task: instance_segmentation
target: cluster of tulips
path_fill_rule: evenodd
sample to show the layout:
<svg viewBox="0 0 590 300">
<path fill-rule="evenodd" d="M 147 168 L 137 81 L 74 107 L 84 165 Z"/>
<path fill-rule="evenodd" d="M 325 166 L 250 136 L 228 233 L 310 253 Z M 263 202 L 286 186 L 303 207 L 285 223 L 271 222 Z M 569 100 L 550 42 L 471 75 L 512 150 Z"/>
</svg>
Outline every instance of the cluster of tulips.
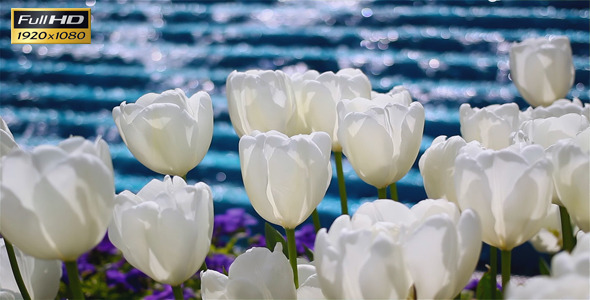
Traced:
<svg viewBox="0 0 590 300">
<path fill-rule="evenodd" d="M 369 79 L 359 70 L 345 69 L 336 73 L 311 71 L 289 75 L 281 71 L 234 71 L 228 76 L 226 88 L 230 118 L 239 139 L 239 154 L 244 187 L 255 211 L 268 222 L 284 228 L 288 238 L 266 248 L 252 248 L 236 258 L 226 274 L 211 270 L 200 272 L 202 299 L 362 299 L 453 298 L 460 293 L 471 278 L 481 252 L 482 241 L 491 247 L 489 276 L 479 284 L 491 286 L 489 297 L 501 297 L 496 289 L 497 249 L 501 250 L 502 291 L 505 298 L 588 298 L 590 293 L 590 199 L 589 187 L 590 133 L 590 107 L 577 100 L 562 100 L 573 84 L 574 68 L 568 39 L 564 37 L 530 40 L 513 46 L 510 57 L 512 78 L 523 97 L 534 107 L 521 112 L 515 103 L 476 108 L 463 104 L 460 108 L 461 136 L 436 138 L 418 162 L 428 198 L 409 208 L 397 201 L 396 182 L 406 175 L 418 156 L 425 120 L 424 108 L 401 86 L 383 94 L 373 92 Z M 133 103 L 122 103 L 111 111 L 121 137 L 133 155 L 146 167 L 165 176 L 147 183 L 137 194 L 127 191 L 115 195 L 113 167 L 107 143 L 98 138 L 94 141 L 72 136 L 55 146 L 43 145 L 28 151 L 19 148 L 3 120 L 1 126 L 0 232 L 2 236 L 0 298 L 55 298 L 63 260 L 70 280 L 71 297 L 83 299 L 75 260 L 100 242 L 105 233 L 130 264 L 158 282 L 171 285 L 176 299 L 183 299 L 182 283 L 199 271 L 210 248 L 213 229 L 213 199 L 211 189 L 205 183 L 187 184 L 185 174 L 199 164 L 210 147 L 213 131 L 213 110 L 210 95 L 201 91 L 188 98 L 181 89 L 143 95 Z M 550 274 L 532 278 L 522 285 L 510 282 L 510 250 L 530 240 L 539 251 L 555 253 Z M 343 153 L 360 178 L 377 189 L 375 201 L 364 203 L 349 217 L 342 166 Z M 322 228 L 316 210 L 332 179 L 332 157 L 333 153 L 343 212 L 328 228 Z M 294 229 L 311 216 L 318 231 L 311 262 L 297 257 Z"/>
</svg>

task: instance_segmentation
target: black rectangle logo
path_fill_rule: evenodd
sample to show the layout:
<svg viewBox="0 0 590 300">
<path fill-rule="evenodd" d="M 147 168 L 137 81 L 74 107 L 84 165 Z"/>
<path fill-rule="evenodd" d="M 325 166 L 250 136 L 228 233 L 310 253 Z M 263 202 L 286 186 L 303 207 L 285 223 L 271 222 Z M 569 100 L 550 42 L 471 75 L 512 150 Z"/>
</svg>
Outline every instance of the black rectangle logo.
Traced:
<svg viewBox="0 0 590 300">
<path fill-rule="evenodd" d="M 90 12 L 87 8 L 83 10 L 65 10 L 61 11 L 57 10 L 53 11 L 48 11 L 30 10 L 32 11 L 22 10 L 14 10 L 13 28 L 44 28 L 67 29 L 88 29 L 90 20 Z"/>
</svg>

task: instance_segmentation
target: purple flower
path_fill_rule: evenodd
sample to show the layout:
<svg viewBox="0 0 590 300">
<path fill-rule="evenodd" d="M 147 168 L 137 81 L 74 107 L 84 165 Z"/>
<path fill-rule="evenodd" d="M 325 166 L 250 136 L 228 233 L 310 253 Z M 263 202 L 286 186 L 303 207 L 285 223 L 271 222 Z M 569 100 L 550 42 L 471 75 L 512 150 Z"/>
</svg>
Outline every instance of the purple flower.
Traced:
<svg viewBox="0 0 590 300">
<path fill-rule="evenodd" d="M 170 285 L 165 285 L 163 290 L 154 290 L 152 295 L 147 296 L 143 299 L 146 300 L 151 300 L 170 299 L 174 299 L 174 297 L 172 289 Z M 184 299 L 192 299 L 196 297 L 196 295 L 192 289 L 190 288 L 185 288 L 184 287 L 183 292 Z"/>
<path fill-rule="evenodd" d="M 314 227 L 312 224 L 304 224 L 300 229 L 295 232 L 295 238 L 297 246 L 297 252 L 300 256 L 306 252 L 304 246 L 312 250 L 314 249 L 314 246 L 316 235 Z"/>
<path fill-rule="evenodd" d="M 95 248 L 95 250 L 102 253 L 111 255 L 115 255 L 118 253 L 118 249 L 111 243 L 109 237 L 108 239 L 108 234 L 105 234 L 105 235 L 102 240 Z"/>
<path fill-rule="evenodd" d="M 243 208 L 233 208 L 227 210 L 224 214 L 216 215 L 214 219 L 214 236 L 223 235 L 230 235 L 242 230 L 247 233 L 251 233 L 248 227 L 258 224 L 257 220 L 246 212 Z"/>
<path fill-rule="evenodd" d="M 229 269 L 230 266 L 235 259 L 235 257 L 230 255 L 222 254 L 213 254 L 211 255 L 206 257 L 205 262 L 207 266 L 207 269 L 213 270 L 217 271 L 221 273 L 227 273 Z"/>
<path fill-rule="evenodd" d="M 92 274 L 96 272 L 96 268 L 93 263 L 90 262 L 90 256 L 89 252 L 83 254 L 79 257 L 77 261 L 78 267 L 79 272 L 81 276 L 85 276 L 89 274 Z"/>
</svg>

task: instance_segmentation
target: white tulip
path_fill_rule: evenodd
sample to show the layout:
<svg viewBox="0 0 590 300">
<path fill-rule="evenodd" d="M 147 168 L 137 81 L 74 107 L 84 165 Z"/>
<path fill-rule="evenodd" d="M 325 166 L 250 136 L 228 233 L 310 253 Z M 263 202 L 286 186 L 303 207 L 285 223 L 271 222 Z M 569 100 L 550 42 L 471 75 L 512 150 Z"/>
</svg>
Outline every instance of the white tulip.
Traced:
<svg viewBox="0 0 590 300">
<path fill-rule="evenodd" d="M 0 117 L 0 158 L 7 154 L 13 149 L 18 147 L 10 130 L 7 125 L 5 121 Z"/>
<path fill-rule="evenodd" d="M 557 117 L 550 117 L 542 119 L 535 119 L 523 122 L 520 127 L 520 136 L 518 136 L 517 140 L 522 140 L 527 143 L 538 144 L 547 149 L 554 144 L 563 139 L 571 139 L 584 130 L 589 127 L 590 123 L 586 117 L 582 115 L 574 113 L 570 113 Z"/>
<path fill-rule="evenodd" d="M 518 129 L 519 123 L 519 116 L 520 112 L 518 107 L 515 103 L 511 103 L 499 105 L 492 105 L 482 108 L 473 108 L 467 103 L 460 105 L 460 119 L 461 135 L 467 142 L 474 141 L 479 141 L 484 147 L 497 150 L 507 147 L 512 144 L 512 135 Z"/>
<path fill-rule="evenodd" d="M 209 187 L 201 182 L 194 185 L 187 185 L 183 179 L 177 176 L 170 178 L 167 174 L 163 181 L 153 179 L 135 195 L 127 190 L 116 196 L 112 222 L 108 231 L 110 240 L 118 249 L 122 251 L 125 258 L 129 263 L 155 280 L 159 282 L 175 286 L 180 284 L 192 276 L 200 268 L 210 248 L 213 229 L 213 206 L 212 193 Z"/>
<path fill-rule="evenodd" d="M 22 253 L 17 247 L 13 247 L 15 255 L 21 274 L 23 281 L 28 292 L 32 299 L 54 299 L 59 291 L 60 279 L 62 275 L 62 263 L 58 260 L 44 260 L 35 258 Z M 0 238 L 0 294 L 4 291 L 13 295 L 17 296 L 17 298 L 22 298 L 10 266 L 9 259 L 5 247 L 5 243 L 4 239 Z M 0 299 L 3 299 L 1 295 Z"/>
<path fill-rule="evenodd" d="M 470 278 L 477 263 L 481 247 L 481 232 L 479 219 L 473 211 L 468 210 L 460 214 L 456 205 L 443 199 L 422 201 L 410 209 L 400 203 L 388 200 L 378 200 L 362 204 L 353 217 L 343 216 L 337 218 L 327 233 L 325 229 L 320 230 L 316 239 L 315 258 L 318 279 L 323 292 L 328 298 L 381 299 L 403 299 L 408 296 L 409 288 L 413 285 L 416 290 L 416 296 L 421 299 L 438 298 L 451 298 L 461 291 Z"/>
<path fill-rule="evenodd" d="M 545 253 L 554 254 L 560 251 L 562 247 L 563 243 L 563 237 L 561 225 L 561 221 L 559 209 L 559 206 L 555 204 L 552 204 L 549 211 L 547 216 L 543 222 L 541 230 L 534 236 L 529 241 L 532 245 L 538 252 Z"/>
<path fill-rule="evenodd" d="M 57 259 L 67 261 L 72 261 L 98 244 L 103 238 L 112 215 L 114 192 L 114 184 L 112 164 L 107 144 L 99 138 L 94 143 L 79 137 L 73 137 L 63 141 L 57 146 L 42 145 L 29 152 L 18 150 L 13 151 L 4 157 L 0 166 L 0 233 L 26 254 L 43 259 Z"/>
<path fill-rule="evenodd" d="M 228 77 L 226 83 L 226 93 L 228 101 L 228 108 L 231 121 L 234 128 L 239 137 L 250 134 L 256 130 L 263 132 L 275 130 L 290 136 L 299 133 L 300 127 L 296 101 L 290 78 L 281 71 L 257 70 L 249 70 L 245 72 L 232 71 Z"/>
<path fill-rule="evenodd" d="M 502 250 L 510 250 L 532 238 L 541 228 L 551 203 L 553 188 L 551 176 L 552 168 L 550 161 L 546 158 L 543 147 L 536 145 L 521 146 L 516 145 L 499 151 L 479 149 L 470 153 L 464 151 L 457 158 L 455 164 L 455 185 L 458 202 L 462 210 L 471 209 L 477 212 L 482 221 L 483 235 L 483 241 Z"/>
<path fill-rule="evenodd" d="M 572 86 L 574 82 L 575 72 L 574 68 L 571 48 L 569 38 L 565 36 L 555 36 L 548 38 L 537 38 L 527 39 L 520 43 L 513 44 L 510 53 L 510 71 L 512 80 L 523 98 L 532 106 L 548 106 L 556 100 L 565 97 Z"/>
<path fill-rule="evenodd" d="M 410 169 L 418 154 L 422 137 L 425 117 L 423 106 L 417 102 L 412 102 L 409 106 L 397 103 L 394 96 L 387 96 L 391 102 L 387 103 L 385 99 L 377 101 L 359 98 L 351 100 L 344 100 L 337 104 L 339 119 L 338 138 L 345 154 L 352 166 L 362 180 L 378 188 L 383 188 L 390 184 L 399 181 Z"/>
<path fill-rule="evenodd" d="M 246 191 L 252 205 L 259 215 L 267 221 L 288 229 L 293 229 L 307 219 L 323 198 L 331 181 L 332 171 L 330 162 L 331 148 L 331 142 L 328 134 L 324 132 L 315 132 L 310 135 L 298 135 L 290 137 L 276 131 L 271 131 L 266 133 L 254 132 L 252 136 L 246 135 L 241 138 L 239 144 L 239 152 L 242 175 Z"/>
<path fill-rule="evenodd" d="M 590 232 L 579 236 L 576 247 L 572 250 L 571 254 L 565 251 L 557 254 L 553 257 L 551 267 L 551 276 L 536 276 L 528 279 L 521 285 L 511 281 L 506 292 L 506 299 L 590 299 Z"/>
<path fill-rule="evenodd" d="M 590 232 L 590 179 L 589 175 L 590 165 L 590 127 L 569 141 L 565 140 L 553 146 L 551 159 L 554 165 L 553 175 L 553 179 L 559 200 L 568 211 L 576 225 L 582 230 L 586 232 Z"/>
<path fill-rule="evenodd" d="M 419 161 L 419 167 L 424 183 L 424 187 L 429 198 L 433 199 L 444 198 L 457 204 L 454 182 L 454 177 L 455 160 L 460 151 L 467 143 L 459 136 L 455 136 L 448 138 L 443 135 L 434 139 L 430 147 L 424 152 Z"/>
<path fill-rule="evenodd" d="M 282 252 L 282 247 L 279 242 L 272 253 L 266 248 L 252 248 L 237 257 L 230 267 L 227 276 L 211 269 L 206 271 L 201 275 L 201 292 L 204 300 L 223 299 L 296 299 L 297 295 L 293 278 L 293 274 L 288 260 Z"/>
<path fill-rule="evenodd" d="M 149 93 L 141 97 L 134 103 L 122 102 L 120 106 L 114 108 L 112 114 L 120 134 L 123 140 L 133 155 L 145 166 L 153 171 L 164 174 L 184 176 L 192 169 L 199 164 L 207 152 L 211 143 L 213 128 L 213 110 L 210 96 L 205 92 L 198 92 L 188 99 L 181 89 L 167 90 L 161 94 Z"/>
<path fill-rule="evenodd" d="M 323 131 L 328 133 L 332 139 L 332 149 L 335 151 L 341 151 L 341 146 L 337 139 L 338 123 L 338 117 L 336 109 L 337 103 L 345 99 L 353 99 L 358 97 L 369 98 L 371 94 L 371 85 L 366 75 L 357 69 L 344 69 L 335 73 L 331 72 L 327 72 L 319 74 L 317 71 L 308 71 L 302 74 L 296 74 L 291 77 L 295 92 L 300 119 L 310 131 Z"/>
<path fill-rule="evenodd" d="M 535 119 L 542 119 L 552 117 L 560 117 L 564 115 L 572 113 L 582 115 L 590 120 L 590 104 L 586 103 L 583 103 L 577 98 L 572 99 L 574 100 L 560 99 L 554 102 L 550 105 L 546 107 L 542 106 L 534 107 L 528 107 L 525 111 L 520 113 L 520 123 L 530 120 Z"/>
<path fill-rule="evenodd" d="M 361 224 L 365 222 L 352 221 L 348 215 L 342 215 L 335 220 L 328 231 L 322 227 L 316 238 L 314 255 L 317 274 L 323 294 L 330 299 L 403 299 L 407 298 L 412 281 L 404 262 L 404 253 L 402 245 L 399 241 L 399 236 L 404 229 L 392 223 L 381 222 L 374 225 Z"/>
</svg>

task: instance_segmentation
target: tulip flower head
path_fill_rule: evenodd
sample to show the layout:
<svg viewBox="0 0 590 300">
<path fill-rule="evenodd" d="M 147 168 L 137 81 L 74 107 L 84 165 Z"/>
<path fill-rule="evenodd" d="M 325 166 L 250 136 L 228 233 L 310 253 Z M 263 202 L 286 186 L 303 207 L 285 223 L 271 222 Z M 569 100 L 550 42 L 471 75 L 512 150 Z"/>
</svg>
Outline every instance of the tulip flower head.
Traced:
<svg viewBox="0 0 590 300">
<path fill-rule="evenodd" d="M 511 281 L 506 291 L 506 299 L 590 299 L 590 233 L 586 233 L 579 235 L 577 244 L 571 253 L 564 251 L 555 255 L 552 259 L 550 276 L 536 276 L 528 279 L 521 285 Z"/>
<path fill-rule="evenodd" d="M 341 151 L 342 147 L 338 141 L 337 135 L 338 127 L 338 117 L 336 109 L 337 103 L 345 99 L 353 99 L 359 97 L 366 98 L 370 98 L 371 92 L 371 85 L 367 76 L 357 69 L 343 69 L 335 73 L 331 72 L 319 73 L 316 71 L 308 71 L 302 74 L 296 74 L 291 77 L 297 101 L 297 105 L 300 119 L 310 131 L 323 131 L 328 133 L 332 140 L 332 149 L 335 151 Z"/>
<path fill-rule="evenodd" d="M 565 36 L 556 36 L 548 38 L 537 38 L 527 39 L 519 43 L 513 44 L 510 50 L 510 71 L 512 79 L 522 97 L 532 106 L 547 106 L 559 99 L 565 97 L 572 86 L 574 82 L 575 72 L 574 68 L 571 48 L 569 38 Z"/>
<path fill-rule="evenodd" d="M 185 176 L 189 171 L 199 164 L 207 152 L 211 143 L 213 130 L 213 114 L 211 98 L 206 92 L 199 92 L 188 98 L 181 89 L 167 90 L 161 94 L 151 93 L 142 96 L 134 103 L 123 102 L 112 110 L 112 114 L 122 139 L 132 153 L 144 166 L 157 173 L 181 176 Z"/>
<path fill-rule="evenodd" d="M 543 147 L 536 145 L 515 145 L 508 148 L 496 151 L 488 149 L 469 147 L 469 151 L 463 151 L 457 158 L 455 162 L 455 186 L 458 202 L 462 210 L 471 209 L 477 212 L 481 219 L 483 241 L 502 250 L 510 250 L 532 238 L 541 228 L 548 212 L 553 192 L 553 186 L 551 177 L 552 165 L 545 155 Z"/>
<path fill-rule="evenodd" d="M 114 192 L 114 184 L 112 164 L 107 144 L 100 138 L 93 143 L 80 137 L 73 137 L 63 141 L 57 146 L 42 145 L 29 152 L 19 149 L 11 152 L 3 158 L 0 168 L 1 179 L 0 184 L 0 232 L 24 253 L 42 259 L 57 259 L 67 261 L 72 261 L 91 249 L 101 241 L 106 231 L 112 215 Z"/>
<path fill-rule="evenodd" d="M 241 138 L 239 144 L 239 151 L 242 176 L 245 188 L 252 205 L 259 215 L 269 222 L 289 229 L 293 229 L 307 219 L 323 198 L 326 192 L 332 177 L 332 170 L 330 162 L 331 148 L 331 142 L 328 134 L 324 132 L 315 132 L 310 135 L 298 135 L 290 137 L 276 131 L 271 131 L 266 133 L 255 132 L 251 135 L 246 135 Z"/>
<path fill-rule="evenodd" d="M 212 193 L 209 187 L 203 183 L 188 186 L 182 178 L 165 176 L 164 181 L 152 180 L 136 194 L 124 191 L 116 196 L 112 222 L 108 231 L 111 242 L 121 251 L 128 262 L 158 282 L 177 286 L 195 274 L 202 264 L 210 248 L 213 229 L 213 206 Z"/>
<path fill-rule="evenodd" d="M 575 138 L 568 140 L 563 140 L 552 147 L 551 157 L 554 167 L 552 175 L 559 200 L 567 210 L 578 227 L 585 232 L 590 232 L 590 187 L 589 183 L 590 157 L 590 127 L 580 133 Z"/>
<path fill-rule="evenodd" d="M 478 215 L 469 209 L 460 214 L 456 205 L 443 199 L 421 201 L 411 209 L 400 203 L 387 200 L 378 200 L 362 204 L 352 218 L 346 215 L 341 216 L 335 220 L 329 231 L 321 229 L 317 235 L 314 255 L 317 274 L 323 293 L 329 298 L 342 299 L 346 298 L 361 299 L 406 299 L 411 286 L 415 287 L 417 297 L 421 299 L 442 298 L 451 298 L 461 290 L 469 280 L 477 262 L 481 246 L 481 230 Z"/>
<path fill-rule="evenodd" d="M 231 121 L 236 133 L 241 137 L 250 134 L 256 130 L 263 132 L 274 130 L 278 131 L 289 136 L 299 133 L 300 127 L 295 96 L 291 83 L 291 79 L 281 71 L 259 70 L 249 70 L 245 72 L 234 71 L 227 77 L 226 86 L 226 92 L 228 103 L 228 109 Z"/>
<path fill-rule="evenodd" d="M 492 105 L 482 108 L 472 108 L 469 104 L 465 103 L 460 106 L 460 114 L 461 136 L 468 142 L 475 141 L 479 141 L 484 147 L 496 150 L 502 149 L 512 144 L 512 134 L 518 130 L 519 122 L 519 116 L 520 112 L 517 104 L 513 103 L 498 105 Z"/>
<path fill-rule="evenodd" d="M 358 98 L 351 100 L 344 100 L 337 104 L 339 119 L 338 138 L 343 148 L 343 152 L 360 178 L 364 181 L 378 188 L 382 188 L 401 179 L 410 169 L 418 154 L 422 137 L 425 117 L 423 105 L 415 101 L 408 105 L 402 104 L 405 98 L 401 92 L 398 96 L 387 95 L 373 100 Z M 401 98 L 400 103 L 397 98 Z"/>
<path fill-rule="evenodd" d="M 238 256 L 229 268 L 227 276 L 211 269 L 202 273 L 201 278 L 201 289 L 203 300 L 224 299 L 296 299 L 297 295 L 293 279 L 293 273 L 286 257 L 282 252 L 282 245 L 278 243 L 273 252 L 265 248 L 261 248 L 255 247 L 248 250 L 243 254 Z"/>
</svg>

